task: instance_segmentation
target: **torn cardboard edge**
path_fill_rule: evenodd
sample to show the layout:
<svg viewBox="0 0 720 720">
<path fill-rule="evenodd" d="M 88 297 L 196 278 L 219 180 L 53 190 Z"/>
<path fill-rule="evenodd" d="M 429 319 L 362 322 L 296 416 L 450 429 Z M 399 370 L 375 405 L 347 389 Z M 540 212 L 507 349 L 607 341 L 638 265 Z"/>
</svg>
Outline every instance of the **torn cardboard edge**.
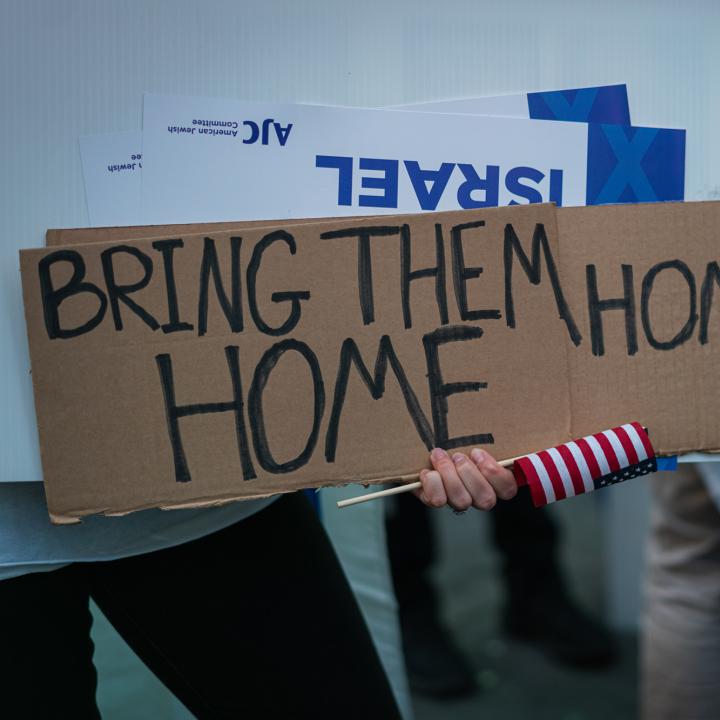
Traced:
<svg viewBox="0 0 720 720">
<path fill-rule="evenodd" d="M 75 228 L 58 228 L 48 229 L 45 235 L 46 247 L 102 242 L 113 242 L 121 240 L 138 240 L 176 236 L 185 237 L 204 234 L 269 226 L 296 225 L 302 224 L 364 219 L 374 219 L 381 216 L 369 216 L 339 216 L 323 218 L 275 219 L 209 223 L 189 223 L 173 225 L 117 226 Z"/>
<path fill-rule="evenodd" d="M 168 505 L 152 505 L 140 506 L 119 512 L 107 511 L 99 508 L 81 516 L 49 513 L 52 523 L 62 525 L 76 524 L 82 521 L 83 517 L 98 514 L 108 517 L 123 517 L 131 513 L 151 509 L 157 509 L 165 511 L 219 507 L 238 501 L 261 500 L 281 494 L 296 492 L 298 488 L 279 489 L 275 492 L 255 495 L 216 497 L 205 499 L 199 498 L 191 502 Z M 338 484 L 303 488 L 309 490 L 319 490 L 325 487 L 345 487 L 349 485 L 360 485 L 365 486 L 395 483 L 407 483 L 418 479 L 419 474 L 400 476 L 395 475 L 382 478 L 354 478 Z"/>
</svg>

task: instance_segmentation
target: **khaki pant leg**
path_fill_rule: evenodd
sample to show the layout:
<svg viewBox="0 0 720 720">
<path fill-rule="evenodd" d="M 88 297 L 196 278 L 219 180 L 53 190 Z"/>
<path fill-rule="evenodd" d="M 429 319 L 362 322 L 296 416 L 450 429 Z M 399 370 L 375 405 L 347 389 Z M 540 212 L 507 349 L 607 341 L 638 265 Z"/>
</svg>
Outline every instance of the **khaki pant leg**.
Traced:
<svg viewBox="0 0 720 720">
<path fill-rule="evenodd" d="M 648 552 L 648 568 L 646 586 L 646 605 L 641 652 L 641 703 L 643 720 L 720 720 L 720 515 L 695 467 L 682 464 L 676 473 L 659 473 L 650 480 L 653 503 Z"/>
</svg>

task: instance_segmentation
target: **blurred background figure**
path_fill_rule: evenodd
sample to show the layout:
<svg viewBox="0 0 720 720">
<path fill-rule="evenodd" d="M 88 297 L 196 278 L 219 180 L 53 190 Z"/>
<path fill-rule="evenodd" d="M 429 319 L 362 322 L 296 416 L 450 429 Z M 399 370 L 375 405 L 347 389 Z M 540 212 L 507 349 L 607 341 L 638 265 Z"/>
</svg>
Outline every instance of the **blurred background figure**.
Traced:
<svg viewBox="0 0 720 720">
<path fill-rule="evenodd" d="M 524 486 L 513 500 L 499 502 L 490 513 L 493 542 L 500 555 L 503 593 L 501 616 L 502 631 L 510 637 L 535 644 L 554 660 L 574 667 L 595 668 L 609 665 L 616 656 L 615 643 L 609 630 L 580 607 L 569 591 L 559 559 L 559 529 L 547 509 L 533 507 L 528 489 Z M 475 672 L 443 623 L 437 593 L 430 573 L 433 562 L 437 559 L 436 539 L 430 511 L 409 495 L 397 495 L 390 507 L 386 523 L 393 581 L 398 604 L 403 647 L 409 684 L 413 691 L 433 696 L 450 697 L 468 694 L 476 688 Z M 462 553 L 480 552 L 480 537 L 476 546 L 463 548 Z"/>
<path fill-rule="evenodd" d="M 650 479 L 653 504 L 647 557 L 646 608 L 641 658 L 642 675 L 641 698 L 643 720 L 702 720 L 720 717 L 720 509 L 720 467 L 717 462 L 683 466 L 675 473 L 661 473 Z"/>
</svg>

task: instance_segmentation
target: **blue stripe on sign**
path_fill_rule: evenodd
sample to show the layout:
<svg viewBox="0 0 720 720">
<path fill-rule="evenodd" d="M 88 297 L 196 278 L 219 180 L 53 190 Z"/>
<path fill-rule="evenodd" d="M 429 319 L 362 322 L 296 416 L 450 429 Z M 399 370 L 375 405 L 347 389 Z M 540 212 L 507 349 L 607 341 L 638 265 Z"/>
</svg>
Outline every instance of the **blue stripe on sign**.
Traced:
<svg viewBox="0 0 720 720">
<path fill-rule="evenodd" d="M 685 130 L 647 128 L 602 124 L 588 124 L 586 205 L 684 200 L 685 149 Z"/>
<path fill-rule="evenodd" d="M 672 456 L 668 457 L 657 457 L 657 471 L 673 471 L 677 470 L 678 464 L 678 456 Z"/>
<path fill-rule="evenodd" d="M 630 125 L 630 116 L 626 85 L 621 85 L 606 86 L 531 93 L 527 94 L 529 118 L 534 119 L 541 119 L 582 122 L 608 123 Z"/>
</svg>

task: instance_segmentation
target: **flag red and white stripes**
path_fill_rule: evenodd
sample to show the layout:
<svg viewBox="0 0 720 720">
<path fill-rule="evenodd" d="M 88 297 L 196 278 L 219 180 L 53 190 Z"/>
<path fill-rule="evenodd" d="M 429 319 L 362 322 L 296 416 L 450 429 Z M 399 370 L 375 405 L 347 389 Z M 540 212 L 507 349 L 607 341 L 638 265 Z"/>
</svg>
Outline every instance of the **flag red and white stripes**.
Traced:
<svg viewBox="0 0 720 720">
<path fill-rule="evenodd" d="M 654 450 L 645 429 L 636 421 L 526 456 L 514 461 L 513 471 L 519 485 L 525 484 L 529 486 L 533 502 L 537 507 L 655 471 L 657 467 Z"/>
</svg>

